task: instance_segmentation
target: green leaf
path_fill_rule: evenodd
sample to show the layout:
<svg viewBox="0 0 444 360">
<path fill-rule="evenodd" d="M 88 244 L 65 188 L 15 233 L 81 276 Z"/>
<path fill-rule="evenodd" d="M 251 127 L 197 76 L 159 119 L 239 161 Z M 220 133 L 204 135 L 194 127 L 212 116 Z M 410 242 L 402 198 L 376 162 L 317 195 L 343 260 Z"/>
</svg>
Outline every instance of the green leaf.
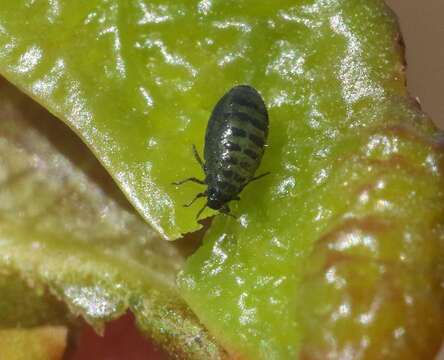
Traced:
<svg viewBox="0 0 444 360">
<path fill-rule="evenodd" d="M 180 278 L 180 287 L 190 306 L 230 353 L 244 359 L 433 359 L 437 352 L 444 332 L 444 272 L 444 221 L 443 140 L 431 122 L 406 95 L 401 49 L 397 41 L 400 37 L 391 14 L 380 1 L 293 1 L 293 7 L 276 6 L 268 16 L 275 21 L 271 31 L 267 29 L 262 43 L 268 54 L 263 83 L 270 110 L 271 136 L 263 168 L 273 173 L 244 191 L 239 205 L 233 208 L 238 220 L 222 217 L 215 219 L 202 247 L 190 258 Z M 282 39 L 269 46 L 265 39 L 279 31 Z"/>
<path fill-rule="evenodd" d="M 133 210 L 107 173 L 84 145 L 69 129 L 24 95 L 3 81 L 0 85 L 0 237 L 0 290 L 2 294 L 0 301 L 0 327 L 32 326 L 44 323 L 63 323 L 67 306 L 71 315 L 81 315 L 97 329 L 101 329 L 104 321 L 117 317 L 129 310 L 133 312 L 140 329 L 175 356 L 187 358 L 220 358 L 221 351 L 180 298 L 175 287 L 175 277 L 192 245 L 179 242 L 173 243 L 163 241 Z"/>
<path fill-rule="evenodd" d="M 89 1 L 81 3 L 66 1 L 3 1 L 0 7 L 0 73 L 64 121 L 81 137 L 111 174 L 131 202 L 156 230 L 166 238 L 173 239 L 200 227 L 195 220 L 196 211 L 182 208 L 195 194 L 197 189 L 191 186 L 175 187 L 172 182 L 192 175 L 202 176 L 200 168 L 191 155 L 191 145 L 196 144 L 201 150 L 207 118 L 218 98 L 235 83 L 248 82 L 265 91 L 269 83 L 262 81 L 267 59 L 264 55 L 281 35 L 276 30 L 264 47 L 262 39 L 268 32 L 261 27 L 268 21 L 269 6 L 256 7 L 258 18 L 250 20 L 243 15 L 245 11 L 242 4 L 232 6 L 225 2 L 218 2 L 209 10 L 207 2 L 171 1 Z M 277 97 L 280 90 L 274 86 L 271 90 Z"/>
<path fill-rule="evenodd" d="M 232 354 L 251 359 L 338 358 L 432 358 L 444 330 L 442 274 L 443 242 L 442 140 L 434 135 L 436 130 L 407 97 L 404 81 L 404 68 L 395 21 L 381 0 L 284 0 L 276 2 L 238 1 L 94 1 L 81 3 L 8 1 L 0 6 L 0 72 L 73 128 L 94 152 L 139 211 L 167 239 L 197 228 L 192 210 L 180 207 L 198 191 L 194 185 L 175 189 L 171 181 L 199 174 L 199 167 L 192 157 L 189 145 L 195 143 L 201 149 L 207 119 L 217 99 L 234 84 L 247 83 L 257 88 L 265 98 L 270 113 L 270 139 L 261 168 L 273 174 L 244 189 L 241 202 L 233 207 L 239 221 L 217 217 L 203 247 L 191 258 L 180 278 L 180 291 L 198 316 Z M 93 288 L 100 283 L 82 283 L 77 293 Z M 100 261 L 102 252 L 97 250 L 94 262 Z M 138 285 L 128 286 L 136 292 Z"/>
</svg>

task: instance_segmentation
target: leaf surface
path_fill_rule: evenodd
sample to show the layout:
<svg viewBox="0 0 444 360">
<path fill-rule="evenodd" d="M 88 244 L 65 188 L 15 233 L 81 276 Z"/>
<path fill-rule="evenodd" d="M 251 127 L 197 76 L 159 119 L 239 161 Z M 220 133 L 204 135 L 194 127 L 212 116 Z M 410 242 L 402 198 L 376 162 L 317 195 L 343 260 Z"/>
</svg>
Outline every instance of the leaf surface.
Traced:
<svg viewBox="0 0 444 360">
<path fill-rule="evenodd" d="M 197 229 L 193 210 L 181 208 L 198 191 L 194 185 L 175 188 L 170 182 L 199 174 L 199 167 L 192 157 L 189 145 L 195 143 L 201 150 L 206 122 L 216 101 L 234 84 L 247 83 L 261 91 L 270 113 L 270 139 L 260 170 L 271 171 L 272 175 L 248 186 L 241 194 L 242 201 L 232 207 L 239 220 L 216 218 L 203 246 L 191 257 L 179 279 L 180 291 L 196 314 L 232 355 L 250 359 L 339 358 L 430 358 L 435 354 L 443 331 L 443 228 L 442 137 L 406 94 L 401 41 L 395 20 L 381 0 L 284 0 L 271 3 L 246 1 L 93 1 L 79 5 L 69 1 L 7 2 L 0 7 L 0 72 L 73 128 L 98 157 L 137 209 L 165 238 L 174 239 L 182 233 Z M 100 285 L 82 282 L 80 292 Z M 93 258 L 99 262 L 103 253 L 101 248 Z M 112 278 L 116 284 L 121 272 L 116 271 Z"/>
<path fill-rule="evenodd" d="M 15 88 L 3 81 L 0 85 L 0 184 L 0 268 L 3 275 L 0 279 L 0 290 L 3 295 L 0 300 L 0 327 L 33 326 L 43 323 L 61 324 L 79 314 L 100 331 L 105 321 L 118 317 L 129 309 L 134 313 L 139 328 L 176 357 L 189 358 L 219 358 L 222 353 L 178 295 L 175 285 L 175 276 L 190 249 L 190 244 L 164 242 L 134 211 L 106 172 L 85 146 L 68 128 Z"/>
<path fill-rule="evenodd" d="M 185 298 L 199 317 L 231 353 L 244 359 L 433 359 L 438 350 L 444 329 L 443 286 L 443 221 L 444 199 L 442 136 L 406 93 L 400 37 L 391 14 L 380 1 L 299 1 L 291 8 L 281 8 L 270 14 L 282 38 L 270 47 L 264 42 L 272 60 L 265 72 L 267 102 L 270 106 L 270 141 L 263 167 L 273 173 L 242 193 L 242 201 L 233 209 L 239 220 L 221 217 L 215 219 L 202 247 L 189 260 L 178 281 Z"/>
</svg>

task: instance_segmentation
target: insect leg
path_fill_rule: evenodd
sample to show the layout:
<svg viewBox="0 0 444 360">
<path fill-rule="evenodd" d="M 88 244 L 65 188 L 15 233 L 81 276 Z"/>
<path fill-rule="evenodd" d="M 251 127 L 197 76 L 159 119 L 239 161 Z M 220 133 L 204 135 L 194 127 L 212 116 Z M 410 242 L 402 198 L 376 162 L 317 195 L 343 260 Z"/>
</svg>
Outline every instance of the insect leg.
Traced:
<svg viewBox="0 0 444 360">
<path fill-rule="evenodd" d="M 207 192 L 202 192 L 204 193 L 198 193 L 195 197 L 190 203 L 183 205 L 184 207 L 188 207 L 192 205 L 196 200 L 202 197 L 203 197 L 207 196 Z"/>
<path fill-rule="evenodd" d="M 222 206 L 219 210 L 219 212 L 223 214 L 231 217 L 235 219 L 237 219 L 237 217 L 235 215 L 231 214 L 230 209 L 228 206 L 229 205 L 226 205 Z"/>
<path fill-rule="evenodd" d="M 196 220 L 198 220 L 198 219 L 204 210 L 207 206 L 207 202 L 199 211 L 196 216 Z"/>
<path fill-rule="evenodd" d="M 265 172 L 267 173 L 264 173 L 255 177 L 254 177 L 248 181 L 251 182 L 257 180 L 261 178 L 270 174 L 270 172 Z"/>
<path fill-rule="evenodd" d="M 270 174 L 270 172 L 265 172 L 267 173 L 264 173 L 255 177 L 254 177 L 248 181 L 248 182 L 245 186 L 252 182 L 253 181 L 257 180 L 261 178 Z"/>
<path fill-rule="evenodd" d="M 196 183 L 205 185 L 206 183 L 202 180 L 200 180 L 194 177 L 190 177 L 190 178 L 185 179 L 181 181 L 174 182 L 171 184 L 176 185 L 180 185 L 187 182 L 194 182 Z"/>
<path fill-rule="evenodd" d="M 255 180 L 257 180 L 264 177 L 265 176 L 272 174 L 268 171 L 267 172 L 254 177 L 255 178 L 250 179 L 250 181 L 244 185 L 246 186 L 250 183 Z"/>
<path fill-rule="evenodd" d="M 204 172 L 205 172 L 204 164 L 201 158 L 202 157 L 200 157 L 195 145 L 193 143 L 192 148 L 193 154 L 196 160 L 200 165 Z"/>
</svg>

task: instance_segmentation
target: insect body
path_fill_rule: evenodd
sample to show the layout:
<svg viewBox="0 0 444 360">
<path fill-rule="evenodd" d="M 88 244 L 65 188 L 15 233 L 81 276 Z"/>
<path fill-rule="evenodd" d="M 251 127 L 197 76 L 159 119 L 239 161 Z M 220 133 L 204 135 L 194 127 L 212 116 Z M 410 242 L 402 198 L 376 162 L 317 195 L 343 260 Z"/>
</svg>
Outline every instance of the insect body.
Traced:
<svg viewBox="0 0 444 360">
<path fill-rule="evenodd" d="M 232 200 L 239 200 L 239 194 L 248 183 L 268 174 L 267 173 L 254 177 L 255 172 L 259 165 L 263 154 L 268 132 L 268 114 L 264 103 L 260 95 L 254 88 L 244 85 L 234 87 L 223 96 L 216 105 L 209 120 L 206 132 L 204 150 L 205 164 L 201 160 L 193 144 L 193 153 L 205 173 L 205 180 L 200 180 L 196 178 L 189 178 L 173 184 L 179 185 L 187 181 L 191 181 L 208 186 L 206 191 L 198 194 L 190 203 L 184 206 L 189 206 L 197 199 L 201 197 L 207 197 L 207 202 L 197 215 L 197 219 L 207 206 L 220 212 L 232 216 L 227 203 Z"/>
</svg>

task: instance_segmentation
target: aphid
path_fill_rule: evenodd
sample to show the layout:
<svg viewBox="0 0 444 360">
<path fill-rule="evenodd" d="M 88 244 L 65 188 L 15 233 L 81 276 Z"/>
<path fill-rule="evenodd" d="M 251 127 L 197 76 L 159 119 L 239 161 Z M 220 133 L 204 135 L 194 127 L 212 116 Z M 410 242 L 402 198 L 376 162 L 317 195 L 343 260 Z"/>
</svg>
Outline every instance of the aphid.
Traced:
<svg viewBox="0 0 444 360">
<path fill-rule="evenodd" d="M 198 194 L 189 204 L 183 205 L 186 207 L 191 206 L 198 198 L 207 197 L 207 202 L 197 215 L 197 219 L 206 207 L 214 209 L 231 216 L 227 202 L 234 200 L 240 200 L 239 194 L 247 184 L 268 174 L 268 172 L 255 177 L 255 172 L 259 165 L 263 155 L 268 133 L 268 114 L 263 100 L 258 92 L 252 87 L 244 85 L 234 87 L 221 98 L 214 108 L 208 123 L 205 136 L 204 155 L 204 163 L 193 144 L 193 154 L 205 173 L 205 180 L 200 180 L 193 177 L 172 184 L 179 185 L 189 181 L 201 184 L 207 185 L 207 190 Z"/>
</svg>

